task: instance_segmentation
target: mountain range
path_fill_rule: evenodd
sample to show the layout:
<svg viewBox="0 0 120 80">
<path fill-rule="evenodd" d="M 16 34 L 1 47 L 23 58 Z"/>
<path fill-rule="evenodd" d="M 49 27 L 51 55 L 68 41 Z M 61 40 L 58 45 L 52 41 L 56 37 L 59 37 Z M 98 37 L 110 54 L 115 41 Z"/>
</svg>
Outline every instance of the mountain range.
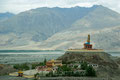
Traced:
<svg viewBox="0 0 120 80">
<path fill-rule="evenodd" d="M 8 12 L 4 13 L 0 13 L 0 22 L 4 21 L 14 16 L 15 16 L 15 14 Z"/>
<path fill-rule="evenodd" d="M 83 44 L 86 40 L 87 39 L 87 35 L 90 34 L 91 36 L 91 44 L 92 42 L 94 48 L 98 48 L 108 50 L 119 50 L 120 48 L 120 22 L 120 14 L 116 12 L 101 5 L 95 5 L 89 8 L 83 7 L 77 7 L 79 6 L 68 8 L 58 8 L 60 7 L 49 8 L 45 7 L 34 9 L 29 10 L 12 16 L 7 19 L 4 20 L 0 19 L 1 20 L 0 25 L 0 49 L 24 49 L 28 50 L 32 49 L 43 50 L 58 50 L 72 48 L 82 48 Z"/>
</svg>

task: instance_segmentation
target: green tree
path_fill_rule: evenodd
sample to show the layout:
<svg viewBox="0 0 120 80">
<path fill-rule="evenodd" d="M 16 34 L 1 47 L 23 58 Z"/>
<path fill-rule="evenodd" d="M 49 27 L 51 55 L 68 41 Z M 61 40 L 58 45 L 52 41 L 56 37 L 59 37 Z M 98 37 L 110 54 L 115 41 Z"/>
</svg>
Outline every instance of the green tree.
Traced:
<svg viewBox="0 0 120 80">
<path fill-rule="evenodd" d="M 81 68 L 82 70 L 86 70 L 88 66 L 87 62 L 82 62 L 81 64 Z"/>
<path fill-rule="evenodd" d="M 47 61 L 45 57 L 44 62 L 44 64 L 45 66 Z"/>
<path fill-rule="evenodd" d="M 74 67 L 75 69 L 79 67 L 77 66 L 76 64 Z"/>
<path fill-rule="evenodd" d="M 16 64 L 12 67 L 15 69 L 19 69 L 19 64 Z"/>
<path fill-rule="evenodd" d="M 92 77 L 96 76 L 96 72 L 92 66 L 88 66 L 86 70 L 86 76 L 92 76 Z"/>
<path fill-rule="evenodd" d="M 57 74 L 61 74 L 62 72 L 62 70 L 60 66 L 59 66 L 57 70 Z"/>
<path fill-rule="evenodd" d="M 38 66 L 44 66 L 45 65 L 44 62 L 39 62 L 41 63 L 32 63 L 31 66 L 32 64 L 32 69 L 34 69 Z"/>
<path fill-rule="evenodd" d="M 62 65 L 64 66 L 61 66 L 61 70 L 64 71 L 71 71 L 71 68 L 66 65 Z"/>
<path fill-rule="evenodd" d="M 74 75 L 75 77 L 79 77 L 80 75 L 80 73 L 79 72 L 75 72 Z"/>
<path fill-rule="evenodd" d="M 25 63 L 23 64 L 21 64 L 20 67 L 21 70 L 29 70 L 29 66 Z"/>
<path fill-rule="evenodd" d="M 35 64 L 32 64 L 32 69 L 36 69 L 34 68 L 38 65 Z"/>
<path fill-rule="evenodd" d="M 52 70 L 50 73 L 49 71 L 49 76 L 51 77 L 55 76 L 54 75 Z"/>
<path fill-rule="evenodd" d="M 25 63 L 23 64 L 16 64 L 13 66 L 15 69 L 22 70 L 29 70 L 29 66 Z"/>
<path fill-rule="evenodd" d="M 34 76 L 35 80 L 36 80 L 41 76 L 39 75 L 41 74 L 38 73 L 34 74 Z"/>
</svg>

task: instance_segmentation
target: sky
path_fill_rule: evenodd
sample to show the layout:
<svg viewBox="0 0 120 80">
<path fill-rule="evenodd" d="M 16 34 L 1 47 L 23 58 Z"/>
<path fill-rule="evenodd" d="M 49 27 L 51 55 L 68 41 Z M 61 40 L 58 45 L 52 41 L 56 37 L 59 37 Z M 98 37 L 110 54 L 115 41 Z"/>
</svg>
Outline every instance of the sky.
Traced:
<svg viewBox="0 0 120 80">
<path fill-rule="evenodd" d="M 0 13 L 7 12 L 11 12 L 17 14 L 17 13 L 32 9 L 34 9 L 40 7 L 72 7 L 77 6 L 86 7 L 90 7 L 97 4 L 98 5 L 102 5 L 111 9 L 119 13 L 120 13 L 120 0 L 0 0 Z"/>
</svg>

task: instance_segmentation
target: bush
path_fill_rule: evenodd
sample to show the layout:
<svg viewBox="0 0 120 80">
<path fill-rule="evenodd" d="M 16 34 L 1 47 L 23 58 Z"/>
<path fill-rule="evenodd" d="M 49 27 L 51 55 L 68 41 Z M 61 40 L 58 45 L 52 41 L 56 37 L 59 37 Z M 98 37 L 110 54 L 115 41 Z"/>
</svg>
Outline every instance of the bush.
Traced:
<svg viewBox="0 0 120 80">
<path fill-rule="evenodd" d="M 13 66 L 15 69 L 22 70 L 29 70 L 29 66 L 26 64 L 17 64 Z"/>
<path fill-rule="evenodd" d="M 65 76 L 73 76 L 74 73 L 71 71 L 67 71 L 66 73 L 65 71 Z"/>
<path fill-rule="evenodd" d="M 71 68 L 66 65 L 64 65 L 60 67 L 61 71 L 71 71 Z"/>
<path fill-rule="evenodd" d="M 79 67 L 77 66 L 76 64 L 74 67 L 75 69 Z"/>
<path fill-rule="evenodd" d="M 30 65 L 32 65 L 32 69 L 34 69 L 38 66 L 42 66 L 46 65 L 42 62 L 38 63 L 34 63 Z"/>
<path fill-rule="evenodd" d="M 86 70 L 88 66 L 87 62 L 82 62 L 81 64 L 81 68 L 82 70 Z"/>
<path fill-rule="evenodd" d="M 88 66 L 86 70 L 86 76 L 92 76 L 92 77 L 96 76 L 96 72 L 92 66 Z"/>
<path fill-rule="evenodd" d="M 19 64 L 17 64 L 12 67 L 15 69 L 19 69 L 19 67 L 20 69 Z"/>
<path fill-rule="evenodd" d="M 53 71 L 52 71 L 47 74 L 45 75 L 48 77 L 54 77 Z"/>
<path fill-rule="evenodd" d="M 37 79 L 37 77 L 41 74 L 37 73 L 35 74 L 34 75 L 35 79 Z"/>
</svg>

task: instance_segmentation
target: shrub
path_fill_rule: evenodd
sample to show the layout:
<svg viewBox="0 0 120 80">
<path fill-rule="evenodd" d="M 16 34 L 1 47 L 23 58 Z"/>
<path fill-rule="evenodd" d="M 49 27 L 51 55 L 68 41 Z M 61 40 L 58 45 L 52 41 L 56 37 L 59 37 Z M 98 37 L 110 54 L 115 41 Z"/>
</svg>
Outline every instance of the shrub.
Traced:
<svg viewBox="0 0 120 80">
<path fill-rule="evenodd" d="M 81 68 L 82 70 L 86 70 L 88 66 L 87 62 L 82 62 L 81 64 Z"/>
<path fill-rule="evenodd" d="M 88 66 L 86 70 L 86 76 L 92 76 L 92 77 L 96 76 L 96 72 L 92 66 Z"/>
<path fill-rule="evenodd" d="M 28 65 L 24 63 L 25 64 L 16 64 L 12 67 L 19 70 L 29 70 L 29 66 Z"/>
</svg>

